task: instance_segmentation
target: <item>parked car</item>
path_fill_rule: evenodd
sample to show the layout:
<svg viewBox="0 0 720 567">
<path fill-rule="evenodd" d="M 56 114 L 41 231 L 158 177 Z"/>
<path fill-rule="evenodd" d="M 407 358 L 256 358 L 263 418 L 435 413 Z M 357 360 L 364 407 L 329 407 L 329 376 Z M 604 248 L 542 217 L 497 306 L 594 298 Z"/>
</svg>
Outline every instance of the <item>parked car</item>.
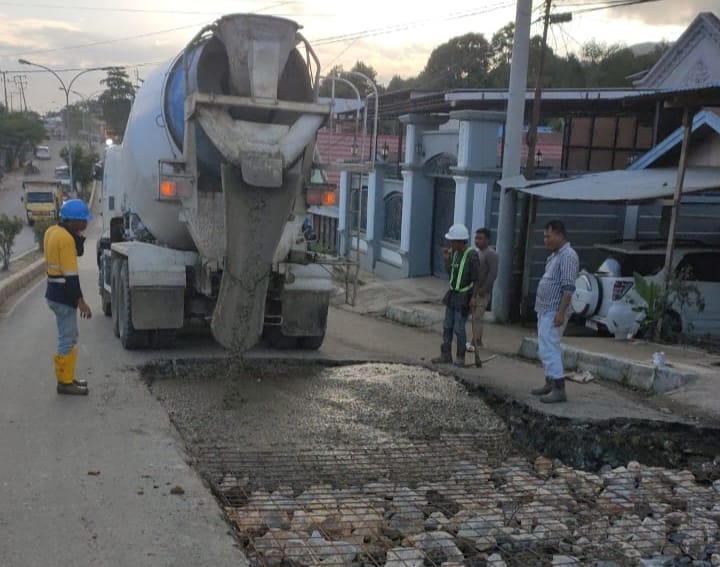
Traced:
<svg viewBox="0 0 720 567">
<path fill-rule="evenodd" d="M 645 242 L 640 241 L 595 246 L 602 259 L 593 272 L 582 270 L 578 276 L 572 302 L 575 313 L 584 319 L 587 327 L 597 330 L 605 329 L 618 338 L 625 338 L 638 332 L 643 314 L 632 309 L 645 303 L 635 291 L 634 274 L 637 273 L 649 280 L 662 284 L 666 248 L 666 243 L 653 241 Z M 704 303 L 704 309 L 700 312 L 696 306 L 679 306 L 676 301 L 668 315 L 667 328 L 670 333 L 707 334 L 720 335 L 720 248 L 709 248 L 698 242 L 684 242 L 680 241 L 674 251 L 672 268 L 676 274 L 689 269 L 689 281 L 698 288 Z"/>
<path fill-rule="evenodd" d="M 50 150 L 48 146 L 37 146 L 34 151 L 34 155 L 36 159 L 45 160 L 51 160 L 51 155 Z"/>
</svg>

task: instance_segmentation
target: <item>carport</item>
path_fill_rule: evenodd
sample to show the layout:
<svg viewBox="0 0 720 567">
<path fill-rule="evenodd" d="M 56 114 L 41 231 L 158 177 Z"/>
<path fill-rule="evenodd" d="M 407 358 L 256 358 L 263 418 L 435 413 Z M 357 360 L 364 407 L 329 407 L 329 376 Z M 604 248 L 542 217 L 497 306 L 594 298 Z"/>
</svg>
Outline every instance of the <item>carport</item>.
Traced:
<svg viewBox="0 0 720 567">
<path fill-rule="evenodd" d="M 704 106 L 720 106 L 720 85 L 701 88 L 669 91 L 626 98 L 627 107 L 635 105 L 641 100 L 683 109 L 682 142 L 677 166 L 631 170 L 616 170 L 568 178 L 527 180 L 522 175 L 500 180 L 499 184 L 505 189 L 511 189 L 531 195 L 530 218 L 524 238 L 527 245 L 535 223 L 535 198 L 602 203 L 631 204 L 660 201 L 663 206 L 663 219 L 668 218 L 667 239 L 665 273 L 669 277 L 676 235 L 680 202 L 683 196 L 720 188 L 720 165 L 700 166 L 688 166 L 688 156 L 694 116 L 698 109 Z M 525 257 L 519 259 L 523 266 L 522 298 L 524 302 L 529 294 L 528 256 L 526 251 Z M 497 290 L 507 295 L 510 290 Z"/>
</svg>

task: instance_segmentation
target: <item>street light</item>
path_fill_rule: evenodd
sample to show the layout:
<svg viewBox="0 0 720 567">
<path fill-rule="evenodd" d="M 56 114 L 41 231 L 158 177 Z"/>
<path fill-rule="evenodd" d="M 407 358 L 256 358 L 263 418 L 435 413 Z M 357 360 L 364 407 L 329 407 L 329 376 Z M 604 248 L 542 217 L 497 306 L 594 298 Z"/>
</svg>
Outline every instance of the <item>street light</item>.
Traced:
<svg viewBox="0 0 720 567">
<path fill-rule="evenodd" d="M 73 174 L 72 153 L 71 130 L 69 104 L 69 97 L 72 86 L 77 79 L 84 74 L 93 71 L 109 71 L 116 67 L 98 67 L 85 69 L 76 74 L 67 85 L 57 73 L 49 67 L 29 61 L 25 59 L 18 59 L 19 64 L 37 67 L 45 70 L 49 72 L 57 78 L 61 85 L 66 97 L 65 106 L 67 137 L 68 164 L 71 188 L 74 192 L 75 186 Z"/>
<path fill-rule="evenodd" d="M 89 149 L 92 147 L 91 142 L 91 137 L 87 129 L 86 122 L 86 114 L 90 119 L 88 104 L 94 97 L 102 92 L 102 90 L 98 90 L 91 94 L 86 96 L 76 90 L 71 90 L 72 93 L 78 96 L 82 99 L 83 103 L 82 118 L 82 128 L 85 133 L 87 140 Z M 91 126 L 92 128 L 92 120 L 90 120 Z"/>
</svg>

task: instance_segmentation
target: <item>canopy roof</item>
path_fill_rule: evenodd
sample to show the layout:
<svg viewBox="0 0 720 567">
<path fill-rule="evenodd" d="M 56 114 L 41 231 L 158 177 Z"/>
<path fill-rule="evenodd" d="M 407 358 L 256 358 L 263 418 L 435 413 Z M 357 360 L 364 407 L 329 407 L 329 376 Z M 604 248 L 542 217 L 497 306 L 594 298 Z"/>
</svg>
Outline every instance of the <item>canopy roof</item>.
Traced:
<svg viewBox="0 0 720 567">
<path fill-rule="evenodd" d="M 526 180 L 523 175 L 500 180 L 500 185 L 506 188 L 511 188 L 543 198 L 562 200 L 610 202 L 632 202 L 653 200 L 673 196 L 677 179 L 678 169 L 673 167 L 636 170 L 618 170 L 589 174 L 577 177 L 562 179 L 550 179 Z M 720 188 L 720 167 L 697 167 L 687 167 L 683 187 L 683 194 L 699 193 L 706 190 Z"/>
</svg>

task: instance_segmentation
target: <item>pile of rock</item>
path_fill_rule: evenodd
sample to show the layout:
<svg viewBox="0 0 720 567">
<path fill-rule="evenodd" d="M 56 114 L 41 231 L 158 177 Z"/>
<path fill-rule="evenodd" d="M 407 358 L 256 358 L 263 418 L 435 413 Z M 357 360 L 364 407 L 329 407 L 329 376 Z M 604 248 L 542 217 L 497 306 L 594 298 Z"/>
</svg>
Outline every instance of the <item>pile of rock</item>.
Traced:
<svg viewBox="0 0 720 567">
<path fill-rule="evenodd" d="M 593 475 L 541 457 L 532 465 L 520 459 L 510 459 L 498 468 L 464 462 L 449 464 L 447 472 L 437 471 L 442 480 L 410 487 L 391 482 L 374 482 L 346 490 L 319 484 L 297 493 L 288 487 L 269 492 L 247 489 L 246 505 L 226 508 L 227 515 L 236 526 L 252 565 L 336 565 L 408 567 L 473 564 L 500 567 L 511 561 L 525 565 L 649 565 L 720 565 L 720 482 L 708 487 L 697 483 L 691 472 L 641 466 L 637 462 Z M 220 486 L 237 491 L 239 483 L 233 478 L 225 478 Z"/>
</svg>

